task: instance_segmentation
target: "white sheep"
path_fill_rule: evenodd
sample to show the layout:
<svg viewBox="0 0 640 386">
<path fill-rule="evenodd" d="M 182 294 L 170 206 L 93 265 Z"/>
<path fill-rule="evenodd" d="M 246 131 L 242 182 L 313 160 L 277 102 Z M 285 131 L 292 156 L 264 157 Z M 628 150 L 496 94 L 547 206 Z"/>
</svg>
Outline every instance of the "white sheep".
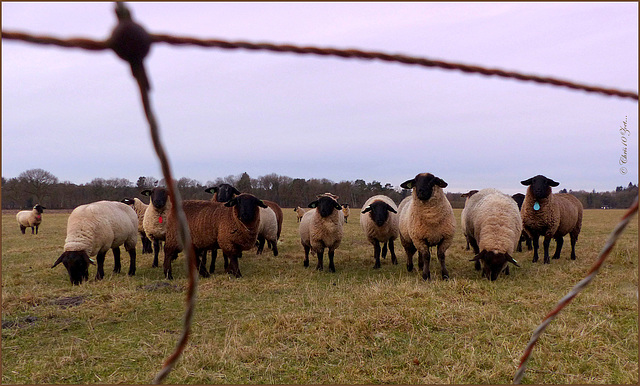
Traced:
<svg viewBox="0 0 640 386">
<path fill-rule="evenodd" d="M 562 248 L 564 235 L 570 234 L 571 246 L 571 259 L 576 260 L 575 245 L 582 226 L 583 204 L 574 196 L 567 193 L 552 194 L 552 188 L 560 184 L 542 175 L 538 175 L 520 182 L 528 187 L 521 210 L 524 229 L 531 236 L 534 250 L 533 262 L 537 262 L 538 258 L 539 236 L 544 236 L 543 246 L 544 250 L 544 263 L 549 265 L 549 245 L 552 238 L 556 240 L 556 249 L 552 259 L 558 259 Z"/>
<path fill-rule="evenodd" d="M 148 206 L 148 204 L 143 203 L 140 199 L 136 198 L 125 198 L 120 201 L 132 207 L 136 213 L 138 218 L 138 231 L 141 237 L 142 245 L 142 254 L 153 252 L 151 240 L 147 237 L 144 228 L 143 224 L 144 216 Z"/>
<path fill-rule="evenodd" d="M 465 205 L 464 211 L 465 215 L 463 226 L 465 235 L 473 246 L 476 255 L 471 261 L 476 261 L 476 270 L 480 269 L 480 262 L 482 262 L 483 276 L 493 281 L 497 279 L 498 275 L 504 270 L 505 274 L 509 274 L 508 262 L 520 267 L 512 256 L 520 238 L 522 230 L 522 221 L 517 204 L 511 197 L 492 188 L 481 190 L 470 197 Z"/>
<path fill-rule="evenodd" d="M 383 195 L 377 195 L 370 198 L 364 203 L 360 218 L 360 224 L 365 235 L 374 248 L 374 255 L 375 263 L 373 268 L 377 269 L 381 267 L 380 259 L 381 251 L 380 243 L 387 243 L 391 254 L 392 264 L 397 264 L 397 260 L 394 248 L 394 240 L 399 236 L 398 214 L 397 216 L 398 208 L 391 198 Z"/>
<path fill-rule="evenodd" d="M 330 262 L 329 269 L 331 272 L 335 272 L 334 259 L 334 252 L 340 245 L 343 235 L 343 229 L 344 217 L 341 206 L 337 201 L 337 196 L 326 193 L 318 196 L 318 200 L 311 202 L 309 205 L 310 210 L 305 213 L 299 225 L 299 232 L 302 244 L 305 254 L 304 266 L 309 267 L 309 251 L 311 250 L 317 254 L 318 262 L 316 268 L 318 270 L 323 270 L 323 259 L 324 249 L 327 248 Z"/>
<path fill-rule="evenodd" d="M 32 228 L 32 234 L 38 234 L 38 228 L 42 221 L 42 214 L 45 207 L 41 206 L 40 204 L 36 204 L 32 210 L 21 211 L 16 214 L 16 218 L 21 230 L 22 234 L 25 234 L 26 228 Z"/>
<path fill-rule="evenodd" d="M 152 267 L 158 267 L 159 263 L 158 258 L 159 252 L 161 247 L 160 242 L 165 240 L 166 230 L 166 220 L 171 212 L 172 205 L 170 199 L 169 194 L 167 189 L 162 187 L 156 187 L 151 190 L 144 190 L 140 193 L 151 198 L 143 219 L 143 225 L 144 231 L 149 239 L 153 242 L 154 256 Z"/>
<path fill-rule="evenodd" d="M 463 235 L 465 235 L 466 241 L 466 250 L 470 250 L 470 241 L 466 234 L 465 221 L 466 223 L 465 217 L 466 219 L 466 212 L 464 208 L 466 208 L 468 202 L 470 197 L 479 191 L 477 190 L 472 190 L 468 192 L 461 195 L 462 198 L 465 198 L 465 205 L 461 214 L 461 227 Z M 478 245 L 474 246 L 474 252 L 478 254 L 477 246 Z M 479 262 L 475 267 L 479 267 Z"/>
<path fill-rule="evenodd" d="M 349 204 L 342 204 L 342 209 L 345 221 L 345 223 L 348 223 L 348 218 L 350 214 L 350 208 Z"/>
<path fill-rule="evenodd" d="M 258 245 L 257 254 L 262 254 L 264 248 L 265 240 L 272 249 L 274 257 L 278 255 L 277 243 L 278 241 L 278 223 L 276 214 L 270 206 L 266 208 L 260 208 L 260 221 L 258 229 L 257 243 Z M 267 201 L 263 200 L 263 202 L 267 205 Z"/>
<path fill-rule="evenodd" d="M 408 258 L 407 271 L 413 271 L 413 256 L 417 250 L 419 254 L 418 263 L 419 268 L 423 270 L 422 276 L 424 280 L 430 279 L 430 250 L 431 246 L 437 246 L 437 254 L 441 267 L 441 274 L 443 279 L 448 279 L 449 275 L 445 265 L 445 253 L 451 244 L 455 233 L 455 220 L 452 208 L 442 189 L 448 185 L 445 181 L 429 173 L 422 173 L 400 185 L 405 189 L 412 189 L 412 195 L 404 199 L 399 208 L 399 219 L 400 239 Z"/>
<path fill-rule="evenodd" d="M 129 275 L 135 275 L 136 267 L 136 247 L 138 223 L 137 215 L 131 207 L 121 202 L 109 201 L 100 201 L 79 206 L 73 210 L 68 219 L 67 226 L 67 235 L 65 240 L 64 251 L 51 268 L 62 262 L 67 269 L 72 283 L 79 284 L 84 280 L 88 280 L 88 265 L 93 263 L 89 257 L 97 255 L 97 271 L 95 279 L 100 281 L 104 276 L 104 262 L 107 251 L 111 249 L 114 255 L 114 272 L 119 273 L 121 269 L 120 258 L 120 245 L 124 245 L 125 249 L 130 255 Z"/>
</svg>

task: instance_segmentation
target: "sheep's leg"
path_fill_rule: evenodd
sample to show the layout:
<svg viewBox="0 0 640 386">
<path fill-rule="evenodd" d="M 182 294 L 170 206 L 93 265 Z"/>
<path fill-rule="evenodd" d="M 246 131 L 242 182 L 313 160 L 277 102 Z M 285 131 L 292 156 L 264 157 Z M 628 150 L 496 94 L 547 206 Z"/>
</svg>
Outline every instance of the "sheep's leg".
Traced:
<svg viewBox="0 0 640 386">
<path fill-rule="evenodd" d="M 135 247 L 128 249 L 128 252 L 130 257 L 130 261 L 128 274 L 129 276 L 133 276 L 135 275 L 136 267 L 136 251 Z"/>
<path fill-rule="evenodd" d="M 211 262 L 209 270 L 210 275 L 211 274 L 213 274 L 215 270 L 215 263 L 217 256 L 217 248 L 215 248 L 211 250 L 212 254 L 211 255 Z M 206 258 L 206 256 L 207 250 L 204 253 Z"/>
<path fill-rule="evenodd" d="M 426 247 L 423 251 L 419 251 L 419 266 L 421 261 L 423 264 L 422 269 L 423 273 L 422 274 L 423 280 L 430 280 L 430 248 Z"/>
<path fill-rule="evenodd" d="M 35 233 L 37 236 L 38 232 L 39 225 L 37 225 L 33 228 L 35 228 Z"/>
<path fill-rule="evenodd" d="M 258 244 L 257 253 L 255 254 L 259 255 L 262 254 L 263 250 L 264 250 L 265 240 L 264 236 L 260 235 L 257 238 L 257 246 Z"/>
<path fill-rule="evenodd" d="M 25 234 L 26 228 L 25 226 L 20 225 L 20 227 L 22 234 Z"/>
<path fill-rule="evenodd" d="M 273 252 L 273 256 L 278 256 L 277 240 L 273 242 L 271 246 Z"/>
<path fill-rule="evenodd" d="M 330 248 L 328 251 L 329 263 L 329 271 L 335 273 L 334 258 L 334 250 Z"/>
<path fill-rule="evenodd" d="M 386 259 L 387 251 L 388 247 L 387 246 L 387 242 L 384 242 L 381 253 L 382 258 Z"/>
<path fill-rule="evenodd" d="M 305 255 L 304 264 L 303 262 L 304 267 L 309 267 L 309 258 L 310 246 L 303 246 Z"/>
<path fill-rule="evenodd" d="M 323 256 L 324 248 L 321 248 L 317 253 L 317 257 L 318 261 L 317 263 L 316 270 L 323 271 Z"/>
<path fill-rule="evenodd" d="M 394 240 L 392 239 L 388 241 L 389 251 L 391 255 L 392 264 L 395 265 L 399 264 L 398 263 L 394 248 Z"/>
<path fill-rule="evenodd" d="M 380 258 L 381 250 L 380 246 L 380 242 L 376 240 L 373 240 L 372 242 L 374 249 L 374 257 L 375 263 L 373 269 L 377 269 L 381 268 Z"/>
<path fill-rule="evenodd" d="M 158 257 L 159 255 L 160 245 L 160 241 L 156 239 L 153 240 L 154 257 L 152 265 L 152 269 L 154 267 L 158 267 L 159 265 Z M 166 258 L 165 256 L 165 260 L 166 262 Z"/>
<path fill-rule="evenodd" d="M 577 241 L 577 234 L 575 237 L 572 235 L 570 235 L 571 247 L 571 260 L 576 260 L 575 246 Z"/>
<path fill-rule="evenodd" d="M 529 237 L 525 237 L 525 243 L 526 245 L 528 250 L 531 251 L 532 249 L 532 239 Z"/>
<path fill-rule="evenodd" d="M 172 272 L 172 266 L 171 261 L 178 257 L 177 256 L 178 252 L 170 251 L 169 252 L 166 248 L 166 243 L 164 253 L 165 254 L 163 266 L 164 274 L 167 279 L 171 280 L 173 279 Z"/>
<path fill-rule="evenodd" d="M 555 238 L 556 244 L 556 248 L 554 254 L 552 258 L 555 259 L 559 259 L 563 244 L 563 237 L 557 237 Z"/>
<path fill-rule="evenodd" d="M 534 251 L 533 255 L 533 259 L 532 261 L 533 263 L 537 262 L 539 258 L 538 254 L 539 244 L 539 237 L 537 234 L 533 234 L 532 237 L 533 251 Z"/>
<path fill-rule="evenodd" d="M 196 250 L 196 262 L 200 276 L 206 278 L 208 278 L 210 275 L 206 268 L 206 250 Z"/>
<path fill-rule="evenodd" d="M 120 273 L 121 269 L 120 249 L 119 247 L 114 247 L 116 248 L 112 248 L 113 253 L 114 257 L 114 267 L 113 272 L 116 273 Z"/>
<path fill-rule="evenodd" d="M 104 263 L 105 259 L 106 251 L 102 252 L 99 252 L 96 259 L 97 263 L 97 271 L 95 279 L 97 280 L 101 280 L 104 276 Z"/>
<path fill-rule="evenodd" d="M 549 247 L 551 239 L 551 237 L 546 235 L 545 234 L 543 243 L 544 253 L 544 258 L 543 263 L 546 264 L 550 264 Z"/>
<path fill-rule="evenodd" d="M 239 267 L 238 261 L 238 257 L 241 257 L 241 252 L 238 256 L 238 254 L 232 253 L 229 257 L 229 267 L 227 271 L 228 273 L 233 275 L 237 278 L 239 278 L 242 276 Z"/>
<path fill-rule="evenodd" d="M 405 244 L 404 248 L 407 256 L 407 270 L 408 272 L 412 272 L 414 268 L 413 259 L 414 254 L 417 250 L 414 245 L 406 246 Z"/>
<path fill-rule="evenodd" d="M 440 244 L 437 248 L 437 254 L 441 267 L 441 275 L 443 280 L 445 280 L 449 279 L 449 274 L 447 268 L 446 270 L 445 261 L 445 254 L 446 248 L 442 245 L 444 244 Z"/>
<path fill-rule="evenodd" d="M 521 236 L 518 242 L 518 244 L 516 250 L 518 252 L 522 252 L 522 245 L 523 237 Z"/>
<path fill-rule="evenodd" d="M 504 270 L 505 275 L 509 275 L 510 273 L 509 266 L 508 264 L 510 263 L 505 263 L 507 264 Z"/>
<path fill-rule="evenodd" d="M 469 239 L 468 237 L 471 246 L 473 250 L 476 255 L 480 253 L 479 247 L 477 241 L 474 237 L 469 236 Z"/>
</svg>

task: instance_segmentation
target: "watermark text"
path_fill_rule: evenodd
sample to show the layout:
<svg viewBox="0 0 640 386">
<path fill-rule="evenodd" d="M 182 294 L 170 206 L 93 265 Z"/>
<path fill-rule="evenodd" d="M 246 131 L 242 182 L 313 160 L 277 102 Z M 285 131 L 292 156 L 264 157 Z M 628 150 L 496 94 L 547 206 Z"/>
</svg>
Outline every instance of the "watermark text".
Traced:
<svg viewBox="0 0 640 386">
<path fill-rule="evenodd" d="M 628 140 L 631 133 L 627 128 L 627 118 L 626 115 L 623 124 L 620 128 L 619 132 L 621 136 L 622 150 L 621 155 L 619 159 L 619 165 L 621 165 L 619 170 L 621 174 L 625 175 L 628 171 L 626 166 L 627 162 L 627 152 Z"/>
</svg>

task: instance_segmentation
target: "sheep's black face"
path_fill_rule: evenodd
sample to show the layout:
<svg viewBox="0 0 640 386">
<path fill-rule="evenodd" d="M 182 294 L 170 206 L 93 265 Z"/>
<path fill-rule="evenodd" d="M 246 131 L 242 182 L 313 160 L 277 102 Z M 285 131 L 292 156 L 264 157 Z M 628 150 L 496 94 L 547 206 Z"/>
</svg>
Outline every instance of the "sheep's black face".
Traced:
<svg viewBox="0 0 640 386">
<path fill-rule="evenodd" d="M 552 192 L 551 187 L 556 187 L 560 184 L 542 175 L 538 175 L 531 178 L 520 182 L 526 186 L 530 186 L 531 193 L 532 193 L 534 198 L 539 199 L 543 199 L 548 197 Z"/>
<path fill-rule="evenodd" d="M 318 212 L 322 217 L 326 217 L 330 216 L 333 212 L 333 210 L 342 210 L 342 206 L 334 199 L 330 197 L 326 196 L 322 196 L 317 200 L 307 205 L 311 208 L 317 208 Z"/>
<path fill-rule="evenodd" d="M 389 212 L 398 213 L 391 206 L 384 202 L 375 200 L 377 201 L 372 202 L 369 206 L 362 211 L 363 214 L 368 213 L 373 222 L 379 227 L 383 226 L 389 217 Z"/>
<path fill-rule="evenodd" d="M 227 202 L 233 198 L 235 196 L 240 194 L 240 193 L 237 189 L 232 186 L 228 184 L 222 184 L 215 190 L 217 194 L 217 201 L 222 202 Z"/>
<path fill-rule="evenodd" d="M 52 267 L 53 268 L 62 262 L 68 272 L 72 285 L 80 285 L 84 280 L 88 280 L 88 268 L 89 264 L 94 264 L 89 257 L 84 251 L 65 251 L 58 259 Z"/>
<path fill-rule="evenodd" d="M 240 195 L 232 199 L 223 205 L 230 207 L 235 207 L 237 217 L 239 218 L 241 222 L 248 224 L 253 222 L 259 214 L 259 207 L 267 208 L 266 204 L 254 196 L 249 194 L 240 194 Z"/>
<path fill-rule="evenodd" d="M 150 196 L 150 200 L 153 206 L 158 209 L 163 209 L 165 206 L 169 198 L 169 195 L 167 189 L 159 187 L 156 187 L 151 191 Z"/>
<path fill-rule="evenodd" d="M 38 204 L 34 206 L 34 209 L 39 213 L 43 213 L 43 210 L 46 209 L 46 208 Z"/>
<path fill-rule="evenodd" d="M 470 261 L 476 261 L 480 260 L 482 262 L 482 266 L 483 272 L 482 276 L 487 278 L 492 281 L 495 281 L 499 275 L 505 268 L 508 263 L 511 263 L 518 267 L 520 266 L 517 263 L 509 254 L 503 253 L 497 253 L 485 251 L 483 250 Z"/>
<path fill-rule="evenodd" d="M 449 185 L 445 181 L 435 176 L 430 173 L 421 173 L 416 176 L 413 180 L 409 180 L 400 185 L 402 188 L 409 189 L 414 189 L 416 193 L 418 199 L 425 201 L 429 200 L 433 194 L 433 190 L 434 186 L 438 186 L 444 188 Z"/>
<path fill-rule="evenodd" d="M 520 210 L 524 201 L 525 195 L 521 193 L 516 193 L 518 194 L 514 194 L 512 197 L 516 202 L 518 206 L 518 207 Z"/>
</svg>

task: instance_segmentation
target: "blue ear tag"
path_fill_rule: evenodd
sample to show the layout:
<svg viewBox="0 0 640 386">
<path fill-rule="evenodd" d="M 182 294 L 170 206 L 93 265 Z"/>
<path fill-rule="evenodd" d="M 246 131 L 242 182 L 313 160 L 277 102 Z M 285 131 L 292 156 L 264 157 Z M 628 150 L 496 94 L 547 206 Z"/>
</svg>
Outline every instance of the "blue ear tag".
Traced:
<svg viewBox="0 0 640 386">
<path fill-rule="evenodd" d="M 536 212 L 537 211 L 540 209 L 540 204 L 537 202 L 535 202 L 533 208 Z"/>
</svg>

